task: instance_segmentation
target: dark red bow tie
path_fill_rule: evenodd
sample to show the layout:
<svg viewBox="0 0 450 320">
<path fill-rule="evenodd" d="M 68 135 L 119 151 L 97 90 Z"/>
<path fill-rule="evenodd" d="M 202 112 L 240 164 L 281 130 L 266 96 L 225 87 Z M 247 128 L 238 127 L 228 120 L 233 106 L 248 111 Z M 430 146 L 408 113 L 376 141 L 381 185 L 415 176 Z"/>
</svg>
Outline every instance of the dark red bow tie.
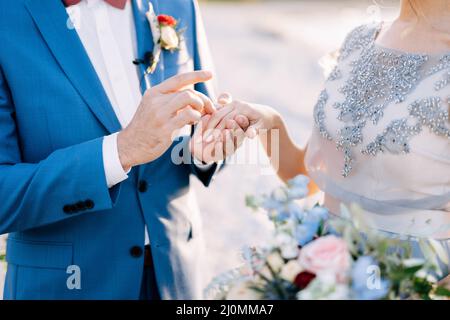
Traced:
<svg viewBox="0 0 450 320">
<path fill-rule="evenodd" d="M 103 0 L 112 6 L 119 9 L 124 9 L 126 4 L 127 0 Z M 66 7 L 70 6 L 75 5 L 82 1 L 83 0 L 63 0 L 64 3 Z"/>
</svg>

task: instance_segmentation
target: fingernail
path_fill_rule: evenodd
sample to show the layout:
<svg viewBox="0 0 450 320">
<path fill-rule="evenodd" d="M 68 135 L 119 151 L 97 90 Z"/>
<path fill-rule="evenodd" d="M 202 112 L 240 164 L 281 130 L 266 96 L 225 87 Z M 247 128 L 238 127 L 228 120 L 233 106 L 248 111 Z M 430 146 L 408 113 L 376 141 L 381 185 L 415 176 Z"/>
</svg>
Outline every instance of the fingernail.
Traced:
<svg viewBox="0 0 450 320">
<path fill-rule="evenodd" d="M 205 142 L 208 143 L 212 142 L 214 140 L 214 136 L 210 133 L 206 135 L 204 139 Z"/>
<path fill-rule="evenodd" d="M 248 131 L 248 136 L 251 140 L 252 139 L 256 137 L 256 132 L 253 128 L 249 130 Z"/>
</svg>

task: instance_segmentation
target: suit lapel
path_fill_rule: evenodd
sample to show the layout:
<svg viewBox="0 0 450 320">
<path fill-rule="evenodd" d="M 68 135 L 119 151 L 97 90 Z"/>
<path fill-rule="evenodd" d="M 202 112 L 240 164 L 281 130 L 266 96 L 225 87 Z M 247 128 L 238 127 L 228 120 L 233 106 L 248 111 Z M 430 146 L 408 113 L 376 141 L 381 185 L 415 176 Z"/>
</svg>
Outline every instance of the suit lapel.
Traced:
<svg viewBox="0 0 450 320">
<path fill-rule="evenodd" d="M 98 119 L 110 133 L 121 130 L 121 126 L 115 114 L 111 104 L 84 48 L 75 29 L 67 27 L 68 16 L 61 1 L 55 0 L 26 0 L 25 3 L 31 15 L 48 46 L 64 72 L 75 88 Z"/>
<path fill-rule="evenodd" d="M 133 0 L 133 10 L 135 25 L 137 39 L 138 57 L 143 58 L 147 52 L 152 52 L 154 47 L 153 38 L 148 20 L 147 21 L 146 13 L 149 8 L 149 0 Z M 163 54 L 153 74 L 144 77 L 145 81 L 142 81 L 141 86 L 141 90 L 144 91 L 151 86 L 155 86 L 163 81 L 164 65 Z M 151 2 L 157 15 L 158 13 L 158 2 L 155 0 L 151 0 Z M 141 75 L 144 75 L 146 67 L 148 66 L 140 65 L 140 69 Z"/>
<path fill-rule="evenodd" d="M 194 1 L 194 18 L 195 32 L 194 55 L 194 70 L 208 70 L 214 72 L 214 66 L 206 35 L 202 17 L 197 1 Z M 214 80 L 212 80 L 207 82 L 198 84 L 196 85 L 196 89 L 206 94 L 215 102 L 215 94 L 217 91 L 216 84 Z"/>
</svg>

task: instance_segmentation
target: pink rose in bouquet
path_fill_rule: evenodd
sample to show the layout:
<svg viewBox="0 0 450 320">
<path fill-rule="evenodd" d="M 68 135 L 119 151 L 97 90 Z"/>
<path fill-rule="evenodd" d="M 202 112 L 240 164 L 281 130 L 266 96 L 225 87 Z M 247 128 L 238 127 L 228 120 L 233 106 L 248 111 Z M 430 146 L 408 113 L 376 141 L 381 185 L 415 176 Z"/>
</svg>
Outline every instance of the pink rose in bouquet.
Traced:
<svg viewBox="0 0 450 320">
<path fill-rule="evenodd" d="M 330 274 L 335 275 L 338 282 L 342 282 L 346 280 L 351 263 L 351 257 L 347 245 L 345 241 L 333 235 L 329 235 L 317 239 L 304 246 L 300 251 L 299 257 L 298 259 L 301 266 L 306 270 L 316 275 L 325 274 Z"/>
</svg>

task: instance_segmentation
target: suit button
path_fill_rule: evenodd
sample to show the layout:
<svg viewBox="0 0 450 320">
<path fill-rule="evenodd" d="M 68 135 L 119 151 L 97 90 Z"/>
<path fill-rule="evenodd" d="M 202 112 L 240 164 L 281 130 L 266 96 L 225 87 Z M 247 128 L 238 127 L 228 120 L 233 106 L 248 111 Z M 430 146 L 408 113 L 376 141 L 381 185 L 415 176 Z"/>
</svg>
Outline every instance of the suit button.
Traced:
<svg viewBox="0 0 450 320">
<path fill-rule="evenodd" d="M 72 204 L 73 205 L 68 205 L 64 206 L 63 211 L 68 214 L 73 214 L 78 212 L 79 211 L 76 205 Z"/>
<path fill-rule="evenodd" d="M 95 204 L 92 200 L 89 199 L 84 202 L 85 208 L 89 209 L 89 210 L 94 208 Z"/>
<path fill-rule="evenodd" d="M 75 204 L 75 205 L 78 211 L 82 211 L 86 210 L 86 204 L 83 202 L 81 201 Z"/>
<path fill-rule="evenodd" d="M 138 188 L 139 192 L 144 193 L 148 190 L 148 185 L 146 181 L 145 180 L 141 180 L 140 182 L 139 180 Z"/>
<path fill-rule="evenodd" d="M 141 247 L 137 246 L 133 246 L 130 250 L 130 253 L 132 257 L 137 258 L 141 257 L 143 253 L 143 251 Z"/>
</svg>

